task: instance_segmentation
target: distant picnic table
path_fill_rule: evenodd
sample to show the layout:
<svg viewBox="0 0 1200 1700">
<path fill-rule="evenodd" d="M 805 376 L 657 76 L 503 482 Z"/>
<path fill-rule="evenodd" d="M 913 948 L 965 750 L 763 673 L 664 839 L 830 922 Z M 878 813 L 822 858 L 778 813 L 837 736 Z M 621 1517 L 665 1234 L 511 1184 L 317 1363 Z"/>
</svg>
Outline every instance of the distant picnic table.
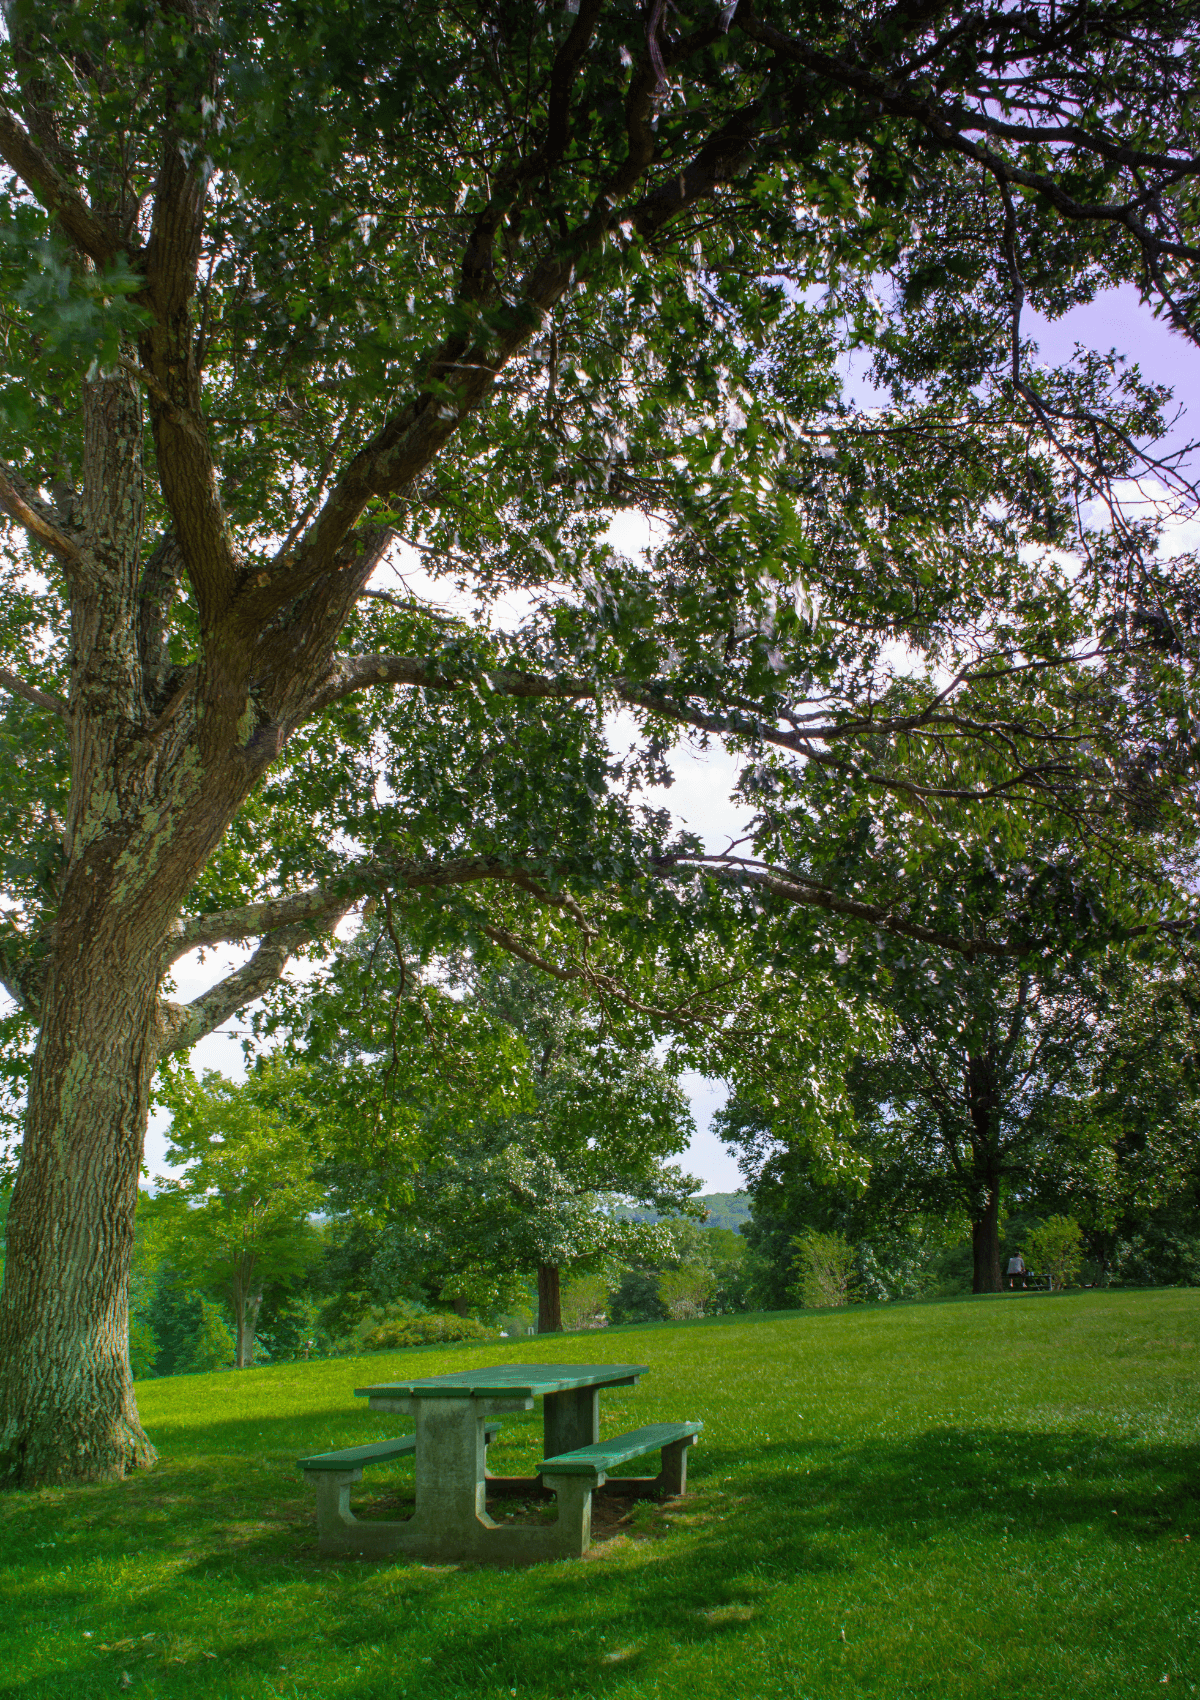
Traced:
<svg viewBox="0 0 1200 1700">
<path fill-rule="evenodd" d="M 519 1364 L 494 1366 L 355 1389 L 372 1410 L 416 1416 L 416 1434 L 300 1459 L 299 1466 L 316 1489 L 319 1538 L 322 1552 L 380 1557 L 399 1555 L 426 1562 L 475 1561 L 516 1564 L 583 1555 L 591 1544 L 592 1493 L 602 1486 L 622 1496 L 655 1497 L 686 1492 L 686 1456 L 703 1424 L 696 1421 L 658 1423 L 600 1441 L 599 1396 L 604 1388 L 634 1386 L 648 1370 L 644 1365 Z M 350 1507 L 350 1491 L 367 1465 L 414 1454 L 417 1504 L 410 1520 L 390 1522 L 357 1520 Z M 496 1477 L 486 1470 L 487 1446 L 499 1428 L 497 1415 L 531 1411 L 537 1398 L 543 1399 L 544 1455 L 535 1477 Z M 537 1527 L 498 1525 L 486 1514 L 487 1498 L 551 1495 L 557 1500 L 558 1520 Z M 628 1461 L 658 1450 L 661 1455 L 659 1473 L 653 1477 L 614 1478 L 610 1472 Z"/>
</svg>

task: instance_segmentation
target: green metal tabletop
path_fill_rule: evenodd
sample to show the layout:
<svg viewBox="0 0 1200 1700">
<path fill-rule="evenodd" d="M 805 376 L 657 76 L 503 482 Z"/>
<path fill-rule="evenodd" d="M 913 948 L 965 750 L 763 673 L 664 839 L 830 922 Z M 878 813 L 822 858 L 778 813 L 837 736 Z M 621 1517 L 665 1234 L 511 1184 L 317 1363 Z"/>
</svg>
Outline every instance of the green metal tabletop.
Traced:
<svg viewBox="0 0 1200 1700">
<path fill-rule="evenodd" d="M 648 1366 L 613 1364 L 551 1364 L 510 1364 L 473 1369 L 451 1374 L 376 1385 L 355 1389 L 355 1395 L 361 1397 L 402 1398 L 539 1397 L 585 1388 L 635 1384 L 638 1377 L 648 1372 Z"/>
</svg>

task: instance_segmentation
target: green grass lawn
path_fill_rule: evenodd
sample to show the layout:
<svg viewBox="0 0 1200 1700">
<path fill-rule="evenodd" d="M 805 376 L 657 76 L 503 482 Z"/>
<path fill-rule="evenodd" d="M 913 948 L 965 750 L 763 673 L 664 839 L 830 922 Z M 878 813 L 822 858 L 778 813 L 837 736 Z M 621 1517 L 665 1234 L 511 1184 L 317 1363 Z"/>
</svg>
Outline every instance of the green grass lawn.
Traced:
<svg viewBox="0 0 1200 1700">
<path fill-rule="evenodd" d="M 4 1692 L 30 1699 L 108 1695 L 458 1700 L 462 1697 L 831 1697 L 970 1696 L 974 1700 L 1083 1700 L 1200 1692 L 1200 1290 L 1030 1296 L 659 1326 L 147 1382 L 138 1391 L 144 1419 L 163 1457 L 156 1472 L 122 1484 L 1 1498 Z M 459 1368 L 483 1351 L 489 1360 L 642 1361 L 652 1368 L 639 1387 L 602 1394 L 602 1433 L 666 1418 L 703 1418 L 688 1501 L 638 1516 L 585 1560 L 512 1571 L 321 1559 L 297 1455 L 398 1432 L 404 1421 L 370 1413 L 351 1394 L 356 1383 Z M 540 1456 L 540 1412 L 508 1419 L 491 1461 L 497 1473 L 527 1472 Z M 384 1489 L 405 1479 L 402 1466 L 364 1482 Z"/>
</svg>

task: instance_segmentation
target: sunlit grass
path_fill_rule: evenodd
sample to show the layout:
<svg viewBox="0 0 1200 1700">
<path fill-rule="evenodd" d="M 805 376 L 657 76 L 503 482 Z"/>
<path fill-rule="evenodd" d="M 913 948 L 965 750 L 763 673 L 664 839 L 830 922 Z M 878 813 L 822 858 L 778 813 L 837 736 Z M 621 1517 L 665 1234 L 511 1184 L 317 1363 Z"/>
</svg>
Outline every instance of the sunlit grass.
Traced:
<svg viewBox="0 0 1200 1700">
<path fill-rule="evenodd" d="M 0 1499 L 5 1688 L 25 1700 L 107 1695 L 459 1700 L 517 1695 L 702 1700 L 717 1696 L 969 1696 L 974 1700 L 1081 1700 L 1200 1692 L 1200 1291 L 1024 1297 L 651 1327 L 148 1382 L 138 1390 L 144 1419 L 163 1455 L 159 1469 L 139 1481 Z M 639 1388 L 602 1395 L 604 1431 L 672 1417 L 702 1417 L 705 1434 L 691 1457 L 692 1497 L 655 1515 L 638 1514 L 587 1560 L 513 1571 L 321 1560 L 297 1455 L 398 1432 L 404 1421 L 368 1413 L 351 1391 L 364 1380 L 458 1368 L 484 1352 L 489 1360 L 641 1361 L 652 1367 Z M 541 1453 L 537 1418 L 508 1420 L 491 1465 L 506 1474 L 530 1469 Z M 404 1464 L 363 1484 L 383 1492 L 412 1476 Z"/>
</svg>

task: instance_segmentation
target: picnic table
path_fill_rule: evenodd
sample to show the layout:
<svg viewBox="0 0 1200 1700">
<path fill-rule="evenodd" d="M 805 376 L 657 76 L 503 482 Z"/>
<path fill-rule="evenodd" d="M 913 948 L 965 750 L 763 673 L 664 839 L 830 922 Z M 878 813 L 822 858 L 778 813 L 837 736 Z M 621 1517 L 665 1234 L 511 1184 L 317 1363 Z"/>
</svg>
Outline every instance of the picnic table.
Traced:
<svg viewBox="0 0 1200 1700">
<path fill-rule="evenodd" d="M 372 1410 L 415 1416 L 415 1434 L 299 1460 L 308 1480 L 315 1485 L 321 1551 L 380 1557 L 400 1555 L 427 1562 L 475 1561 L 516 1564 L 582 1555 L 590 1546 L 592 1493 L 602 1485 L 621 1495 L 656 1496 L 686 1491 L 686 1454 L 702 1425 L 698 1421 L 655 1424 L 600 1442 L 599 1397 L 604 1388 L 634 1386 L 648 1370 L 644 1365 L 508 1364 L 355 1389 Z M 365 1466 L 408 1453 L 416 1458 L 416 1504 L 413 1516 L 405 1521 L 359 1521 L 350 1508 L 350 1490 Z M 497 1477 L 487 1471 L 487 1446 L 498 1430 L 497 1415 L 530 1411 L 539 1397 L 543 1402 L 544 1455 L 536 1477 Z M 487 1514 L 486 1500 L 499 1497 L 557 1500 L 558 1519 L 535 1527 L 498 1524 Z M 657 1476 L 614 1479 L 609 1473 L 623 1463 L 658 1449 L 662 1456 Z"/>
</svg>

